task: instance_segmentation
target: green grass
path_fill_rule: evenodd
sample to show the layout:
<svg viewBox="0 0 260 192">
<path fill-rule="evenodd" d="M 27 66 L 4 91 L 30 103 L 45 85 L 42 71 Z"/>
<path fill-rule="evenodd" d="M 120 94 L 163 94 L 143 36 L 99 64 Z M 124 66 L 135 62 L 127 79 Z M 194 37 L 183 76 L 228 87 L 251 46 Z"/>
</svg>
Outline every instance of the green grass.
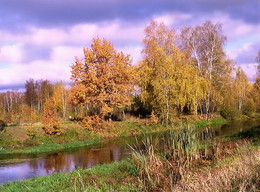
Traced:
<svg viewBox="0 0 260 192">
<path fill-rule="evenodd" d="M 18 141 L 9 136 L 10 135 L 1 134 L 1 131 L 0 133 L 0 151 L 7 147 L 14 146 L 20 146 L 21 144 L 22 143 Z"/>
<path fill-rule="evenodd" d="M 88 141 L 83 141 L 71 142 L 60 144 L 53 143 L 49 144 L 43 144 L 36 146 L 23 148 L 17 149 L 13 149 L 1 150 L 0 152 L 0 156 L 3 155 L 8 155 L 13 154 L 11 155 L 18 154 L 36 154 L 43 153 L 54 152 L 63 151 L 67 149 L 86 146 L 91 146 L 99 143 L 99 141 L 97 140 L 86 140 Z"/>
<path fill-rule="evenodd" d="M 188 122 L 188 123 L 197 127 L 213 126 L 215 126 L 227 123 L 227 120 L 222 117 L 218 117 L 220 118 L 216 118 L 208 120 L 191 121 Z"/>
<path fill-rule="evenodd" d="M 129 136 L 137 134 L 141 135 L 144 134 L 148 134 L 168 129 L 170 128 L 159 124 L 148 124 L 144 122 L 146 121 L 139 120 L 135 118 L 129 118 L 131 119 L 127 119 L 121 122 L 115 122 L 115 128 L 116 129 L 112 130 L 112 133 L 118 134 L 121 136 Z"/>
<path fill-rule="evenodd" d="M 135 174 L 136 168 L 129 159 L 128 159 L 110 164 L 105 164 L 88 169 L 81 169 L 75 170 L 70 173 L 57 173 L 50 176 L 38 177 L 27 180 L 20 182 L 19 181 L 7 183 L 0 187 L 0 192 L 28 192 L 32 191 L 37 192 L 52 192 L 61 191 L 65 192 L 74 191 L 139 191 L 138 188 L 137 181 L 134 174 Z"/>
</svg>

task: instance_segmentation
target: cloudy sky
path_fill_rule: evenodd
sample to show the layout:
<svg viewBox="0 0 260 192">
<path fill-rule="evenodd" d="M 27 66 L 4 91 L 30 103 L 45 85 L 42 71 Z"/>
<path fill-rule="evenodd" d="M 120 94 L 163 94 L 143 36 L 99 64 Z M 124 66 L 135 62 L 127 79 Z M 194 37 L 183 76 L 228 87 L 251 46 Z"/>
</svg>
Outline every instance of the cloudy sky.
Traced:
<svg viewBox="0 0 260 192">
<path fill-rule="evenodd" d="M 11 89 L 19 89 L 23 88 L 25 81 L 30 78 L 37 79 L 48 79 L 54 82 L 60 80 L 64 81 L 68 83 L 70 76 L 70 67 L 74 61 L 76 56 L 82 57 L 83 53 L 82 48 L 90 46 L 92 38 L 96 37 L 105 38 L 111 41 L 115 46 L 119 50 L 132 55 L 134 65 L 141 59 L 140 51 L 142 50 L 142 40 L 144 36 L 143 30 L 151 20 L 162 21 L 167 25 L 178 30 L 185 26 L 202 24 L 205 20 L 210 20 L 215 23 L 218 22 L 223 24 L 223 30 L 227 38 L 225 49 L 229 57 L 235 60 L 237 65 L 241 65 L 251 81 L 254 81 L 256 64 L 255 58 L 260 48 L 260 0 L 0 0 L 0 91 Z"/>
</svg>

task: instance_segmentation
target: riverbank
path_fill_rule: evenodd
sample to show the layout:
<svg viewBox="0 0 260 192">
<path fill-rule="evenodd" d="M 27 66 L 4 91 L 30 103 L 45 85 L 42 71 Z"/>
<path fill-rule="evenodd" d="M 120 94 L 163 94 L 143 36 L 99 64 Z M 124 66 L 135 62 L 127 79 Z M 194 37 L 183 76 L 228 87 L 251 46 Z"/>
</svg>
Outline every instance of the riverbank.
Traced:
<svg viewBox="0 0 260 192">
<path fill-rule="evenodd" d="M 46 135 L 42 129 L 42 125 L 38 123 L 30 127 L 24 126 L 6 127 L 4 131 L 0 132 L 0 157 L 3 156 L 19 154 L 34 154 L 56 152 L 62 151 L 71 148 L 90 146 L 97 144 L 101 142 L 105 139 L 112 139 L 122 137 L 136 136 L 136 135 L 156 133 L 157 132 L 166 131 L 172 129 L 179 129 L 183 123 L 187 123 L 194 126 L 199 127 L 212 126 L 224 124 L 228 121 L 218 116 L 214 118 L 209 120 L 205 120 L 198 116 L 184 116 L 173 124 L 173 126 L 168 126 L 168 127 L 152 123 L 149 119 L 145 119 L 131 118 L 125 120 L 121 122 L 113 122 L 113 128 L 106 130 L 98 132 L 91 132 L 85 129 L 78 124 L 71 122 L 67 121 L 62 124 L 65 132 L 61 135 L 56 135 L 52 136 Z M 33 129 L 33 136 L 30 135 Z"/>
<path fill-rule="evenodd" d="M 257 183 L 258 176 L 260 169 L 260 151 L 259 142 L 253 142 L 259 140 L 258 132 L 254 133 L 249 132 L 241 133 L 224 139 L 217 146 L 217 153 L 210 154 L 205 158 L 195 159 L 189 167 L 172 167 L 175 161 L 167 161 L 167 167 L 165 159 L 160 157 L 156 151 L 149 155 L 140 157 L 141 163 L 137 158 L 129 159 L 110 164 L 105 164 L 88 169 L 79 169 L 75 170 L 70 173 L 57 173 L 50 176 L 40 177 L 34 178 L 20 182 L 15 182 L 7 183 L 0 187 L 0 191 L 10 192 L 21 191 L 103 191 L 136 191 L 167 190 L 182 191 L 196 189 L 200 191 L 258 191 L 260 186 Z M 174 179 L 168 174 L 170 170 L 179 172 L 182 176 L 174 175 L 178 179 Z"/>
</svg>

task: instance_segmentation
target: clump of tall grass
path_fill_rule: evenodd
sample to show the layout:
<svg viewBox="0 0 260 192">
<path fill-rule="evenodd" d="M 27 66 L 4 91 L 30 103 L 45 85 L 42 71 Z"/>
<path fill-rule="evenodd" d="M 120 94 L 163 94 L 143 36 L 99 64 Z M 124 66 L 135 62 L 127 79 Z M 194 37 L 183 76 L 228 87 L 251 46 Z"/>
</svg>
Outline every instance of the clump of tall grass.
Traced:
<svg viewBox="0 0 260 192">
<path fill-rule="evenodd" d="M 137 148 L 136 146 L 132 147 L 129 147 L 132 149 L 133 153 L 133 161 L 134 163 L 137 167 L 137 177 L 141 187 L 143 187 L 141 191 L 156 191 L 164 186 L 165 183 L 169 183 L 170 181 L 167 176 L 165 178 L 165 175 L 171 174 L 172 169 L 171 165 L 168 161 L 161 158 L 155 151 L 156 150 L 153 145 L 152 143 L 152 139 L 148 138 L 144 140 L 143 141 L 143 149 Z"/>
<path fill-rule="evenodd" d="M 133 152 L 133 157 L 134 161 L 138 168 L 139 181 L 142 185 L 144 187 L 143 191 L 156 191 L 161 190 L 165 191 L 172 190 L 174 184 L 180 180 L 183 176 L 185 172 L 185 169 L 189 168 L 192 164 L 200 159 L 206 158 L 211 153 L 208 153 L 208 138 L 212 138 L 212 132 L 207 129 L 203 132 L 197 132 L 194 127 L 186 126 L 178 131 L 172 131 L 167 135 L 162 138 L 159 146 L 155 146 L 153 141 L 149 138 L 143 141 L 144 148 L 139 148 L 135 146 L 131 148 Z"/>
<path fill-rule="evenodd" d="M 209 152 L 208 154 L 209 139 L 214 137 L 214 133 L 211 129 L 207 128 L 203 131 L 201 132 L 197 131 L 194 127 L 188 126 L 184 126 L 183 128 L 178 131 L 171 131 L 168 136 L 167 134 L 164 139 L 165 142 L 162 154 L 164 158 L 169 159 L 167 160 L 175 161 L 180 165 L 184 167 L 188 167 L 196 160 L 204 158 L 204 159 L 208 158 Z"/>
</svg>

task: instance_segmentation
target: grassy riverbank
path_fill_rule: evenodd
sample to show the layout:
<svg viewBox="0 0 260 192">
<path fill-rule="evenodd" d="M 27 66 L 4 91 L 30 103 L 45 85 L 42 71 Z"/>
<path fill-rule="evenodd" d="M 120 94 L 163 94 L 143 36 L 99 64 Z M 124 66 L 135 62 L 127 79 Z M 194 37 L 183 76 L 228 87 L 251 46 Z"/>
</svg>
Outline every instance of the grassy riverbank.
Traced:
<svg viewBox="0 0 260 192">
<path fill-rule="evenodd" d="M 86 140 L 86 141 L 68 142 L 69 143 L 58 144 L 54 143 L 46 144 L 41 144 L 37 146 L 23 148 L 17 149 L 9 149 L 0 151 L 0 158 L 1 156 L 1 155 L 5 155 L 24 154 L 35 154 L 44 153 L 55 152 L 64 151 L 64 150 L 73 148 L 89 146 L 89 147 L 93 145 L 97 144 L 100 142 L 97 140 Z"/>
<path fill-rule="evenodd" d="M 207 125 L 218 125 L 222 124 L 226 122 L 226 120 L 220 117 L 215 118 L 207 121 L 193 116 L 185 116 L 185 118 L 176 120 L 173 126 L 168 126 L 168 127 L 156 124 L 154 124 L 148 119 L 129 118 L 123 121 L 119 122 L 113 122 L 113 127 L 107 130 L 102 130 L 98 132 L 91 132 L 85 129 L 78 124 L 74 122 L 66 121 L 61 124 L 63 128 L 64 132 L 62 135 L 56 135 L 52 136 L 46 135 L 42 129 L 42 125 L 39 123 L 29 126 L 14 126 L 6 127 L 4 131 L 0 132 L 0 155 L 17 154 L 33 154 L 53 152 L 62 151 L 69 148 L 79 147 L 91 145 L 96 144 L 104 139 L 108 139 L 121 137 L 125 137 L 143 134 L 147 134 L 164 131 L 172 129 L 178 129 L 184 122 L 198 127 L 203 127 Z M 29 134 L 33 131 L 33 136 Z"/>
<path fill-rule="evenodd" d="M 168 157 L 173 149 L 172 146 L 168 146 L 165 151 L 159 153 L 153 149 L 151 144 L 146 146 L 148 156 L 144 156 L 141 152 L 133 156 L 133 159 L 127 159 L 119 162 L 97 166 L 90 169 L 79 169 L 69 173 L 57 173 L 50 176 L 40 177 L 34 178 L 20 182 L 15 182 L 7 183 L 0 187 L 0 191 L 9 192 L 44 191 L 171 191 L 192 191 L 256 191 L 260 188 L 258 181 L 260 169 L 260 151 L 259 142 L 254 142 L 259 139 L 258 133 L 251 133 L 249 138 L 247 137 L 248 133 L 245 133 L 226 138 L 219 142 L 214 144 L 214 151 L 209 144 L 201 148 L 201 146 L 196 150 L 188 147 L 188 154 L 186 149 L 178 148 L 178 144 L 173 148 L 178 156 Z M 191 133 L 191 137 L 181 137 L 183 141 L 178 141 L 179 144 L 195 138 L 193 132 L 182 130 L 180 133 L 182 136 L 184 132 Z M 206 146 L 208 147 L 202 154 L 201 150 Z M 187 164 L 187 157 L 194 160 L 189 160 L 189 164 Z M 175 139 L 179 137 L 177 133 L 173 138 Z M 207 150 L 208 154 L 203 153 Z M 191 140 L 190 144 L 193 144 Z"/>
</svg>

